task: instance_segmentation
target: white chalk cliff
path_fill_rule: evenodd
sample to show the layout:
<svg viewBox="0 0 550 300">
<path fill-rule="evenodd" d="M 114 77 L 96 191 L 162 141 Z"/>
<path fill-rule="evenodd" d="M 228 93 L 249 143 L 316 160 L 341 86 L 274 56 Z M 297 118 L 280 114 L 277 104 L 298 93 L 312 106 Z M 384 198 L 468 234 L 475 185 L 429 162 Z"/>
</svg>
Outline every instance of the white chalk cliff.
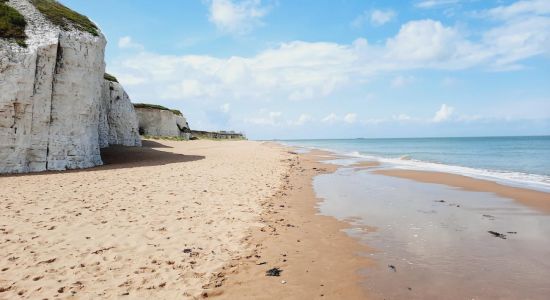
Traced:
<svg viewBox="0 0 550 300">
<path fill-rule="evenodd" d="M 142 107 L 138 105 L 135 109 L 139 120 L 139 129 L 142 135 L 172 137 L 178 137 L 189 140 L 190 134 L 188 122 L 184 116 L 167 109 L 163 109 Z"/>
<path fill-rule="evenodd" d="M 126 119 L 131 112 L 127 104 L 115 102 L 102 98 L 104 83 L 104 52 L 106 40 L 99 31 L 97 36 L 75 28 L 63 28 L 54 24 L 42 14 L 27 0 L 10 0 L 6 3 L 26 18 L 26 48 L 7 40 L 0 38 L 0 173 L 12 173 L 71 169 L 92 167 L 102 164 L 100 153 L 100 120 L 101 108 L 105 106 L 106 101 L 110 101 L 109 106 L 115 108 L 115 112 L 106 113 L 107 120 L 113 120 L 119 115 Z M 121 130 L 131 130 L 133 125 L 121 124 L 122 120 L 117 120 L 115 126 L 110 126 L 101 146 L 105 146 L 112 141 L 116 143 L 140 145 L 135 132 L 121 133 Z M 117 93 L 122 90 L 116 87 Z M 130 121 L 135 125 L 135 119 Z"/>
<path fill-rule="evenodd" d="M 102 87 L 102 99 L 100 112 L 99 135 L 99 145 L 102 149 L 111 145 L 136 146 L 141 146 L 141 141 L 138 129 L 138 119 L 133 105 L 129 97 L 121 85 L 117 82 L 105 80 Z"/>
</svg>

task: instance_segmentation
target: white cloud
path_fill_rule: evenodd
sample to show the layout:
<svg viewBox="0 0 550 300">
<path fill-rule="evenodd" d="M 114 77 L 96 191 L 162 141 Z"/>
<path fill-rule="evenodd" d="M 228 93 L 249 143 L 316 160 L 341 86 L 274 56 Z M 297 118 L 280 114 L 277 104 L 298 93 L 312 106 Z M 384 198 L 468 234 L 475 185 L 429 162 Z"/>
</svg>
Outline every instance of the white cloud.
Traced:
<svg viewBox="0 0 550 300">
<path fill-rule="evenodd" d="M 355 113 L 348 113 L 342 117 L 340 117 L 334 113 L 330 113 L 330 114 L 321 119 L 321 122 L 329 124 L 342 123 L 354 124 L 357 120 L 357 114 Z"/>
<path fill-rule="evenodd" d="M 357 114 L 353 113 L 349 113 L 345 115 L 343 121 L 344 119 L 344 122 L 351 124 L 356 122 L 357 116 Z"/>
<path fill-rule="evenodd" d="M 414 119 L 410 116 L 406 114 L 401 114 L 393 116 L 393 119 L 397 121 L 410 121 Z"/>
<path fill-rule="evenodd" d="M 245 121 L 252 124 L 259 125 L 267 125 L 276 126 L 281 125 L 281 121 L 282 113 L 280 112 L 271 111 L 271 112 L 262 111 L 258 117 L 250 118 L 246 119 Z"/>
<path fill-rule="evenodd" d="M 228 113 L 230 109 L 230 104 L 228 103 L 226 103 L 220 106 L 220 110 L 224 113 Z"/>
<path fill-rule="evenodd" d="M 371 13 L 370 18 L 370 20 L 373 25 L 380 26 L 385 24 L 389 22 L 395 18 L 396 14 L 393 10 L 375 10 Z"/>
<path fill-rule="evenodd" d="M 487 14 L 492 17 L 498 19 L 508 19 L 522 15 L 529 14 L 541 15 L 550 14 L 550 1 L 546 0 L 526 0 L 522 1 L 518 1 L 510 5 L 506 6 L 501 6 L 488 10 Z"/>
<path fill-rule="evenodd" d="M 419 8 L 423 8 L 428 9 L 426 8 L 431 8 L 448 5 L 455 4 L 460 2 L 460 0 L 423 0 L 416 3 L 415 6 Z"/>
<path fill-rule="evenodd" d="M 309 115 L 304 113 L 300 115 L 297 120 L 293 121 L 289 121 L 288 124 L 291 125 L 295 125 L 300 126 L 305 124 L 306 123 L 313 121 L 313 118 Z"/>
<path fill-rule="evenodd" d="M 490 30 L 484 33 L 483 38 L 488 50 L 494 55 L 493 69 L 510 69 L 521 68 L 518 62 L 527 58 L 543 54 L 550 54 L 550 17 L 532 17 L 530 18 L 523 18 L 510 20 L 504 25 Z"/>
<path fill-rule="evenodd" d="M 232 34 L 245 34 L 249 32 L 254 28 L 262 24 L 261 19 L 268 13 L 269 9 L 267 6 L 262 5 L 261 0 L 244 0 L 240 1 L 230 0 L 211 0 L 209 8 L 209 20 L 216 25 L 219 30 Z"/>
<path fill-rule="evenodd" d="M 470 39 L 457 28 L 446 26 L 438 21 L 428 19 L 406 22 L 394 36 L 381 43 L 371 44 L 364 38 L 360 38 L 349 44 L 295 41 L 281 44 L 247 57 L 237 56 L 222 58 L 205 55 L 163 55 L 142 50 L 110 63 L 109 69 L 126 84 L 132 87 L 132 94 L 144 99 L 175 100 L 197 99 L 215 102 L 216 107 L 227 101 L 275 101 L 281 100 L 310 101 L 325 98 L 344 88 L 362 85 L 380 74 L 405 72 L 420 69 L 441 69 L 445 70 L 466 69 L 475 67 L 490 70 L 507 70 L 521 67 L 523 60 L 550 53 L 550 21 L 548 17 L 529 14 L 516 19 L 504 21 L 496 20 L 497 25 L 479 34 L 482 39 Z M 411 82 L 413 78 L 401 76 L 394 79 L 393 86 L 402 86 Z M 128 37 L 119 41 L 119 46 L 126 47 L 135 43 Z"/>
<path fill-rule="evenodd" d="M 397 35 L 386 42 L 387 57 L 413 65 L 421 64 L 434 67 L 441 66 L 448 66 L 452 68 L 455 64 L 459 66 L 471 59 L 469 57 L 475 55 L 474 48 L 468 41 L 464 39 L 456 29 L 449 27 L 445 27 L 440 21 L 429 20 L 412 21 L 403 25 Z"/>
<path fill-rule="evenodd" d="M 133 49 L 142 50 L 144 49 L 143 45 L 140 44 L 133 41 L 133 39 L 129 36 L 125 36 L 121 38 L 120 38 L 118 42 L 118 47 L 122 49 Z"/>
<path fill-rule="evenodd" d="M 180 93 L 182 97 L 187 98 L 197 97 L 205 95 L 204 94 L 204 89 L 199 81 L 194 79 L 183 79 L 181 83 Z"/>
<path fill-rule="evenodd" d="M 121 75 L 117 75 L 117 79 L 123 84 L 126 86 L 139 85 L 144 83 L 148 80 L 145 78 L 141 77 L 130 74 L 119 74 Z"/>
<path fill-rule="evenodd" d="M 405 76 L 399 75 L 393 79 L 391 83 L 392 87 L 398 88 L 403 87 L 410 84 L 414 82 L 414 80 L 415 80 L 413 76 Z"/>
<path fill-rule="evenodd" d="M 377 9 L 370 11 L 365 11 L 358 16 L 351 22 L 351 26 L 355 28 L 360 28 L 364 26 L 368 21 L 374 26 L 381 26 L 393 20 L 396 16 L 395 11 L 391 10 L 381 10 Z"/>
<path fill-rule="evenodd" d="M 449 120 L 452 115 L 453 115 L 454 111 L 454 107 L 449 106 L 445 104 L 444 103 L 438 111 L 437 111 L 432 120 L 433 122 L 437 123 Z"/>
<path fill-rule="evenodd" d="M 288 98 L 289 98 L 289 100 L 299 101 L 300 100 L 305 100 L 314 98 L 315 94 L 313 90 L 310 88 L 304 88 L 306 89 L 299 90 L 291 93 Z"/>
<path fill-rule="evenodd" d="M 339 119 L 336 114 L 332 113 L 330 113 L 330 114 L 323 118 L 321 121 L 324 123 L 332 124 L 338 121 Z"/>
</svg>

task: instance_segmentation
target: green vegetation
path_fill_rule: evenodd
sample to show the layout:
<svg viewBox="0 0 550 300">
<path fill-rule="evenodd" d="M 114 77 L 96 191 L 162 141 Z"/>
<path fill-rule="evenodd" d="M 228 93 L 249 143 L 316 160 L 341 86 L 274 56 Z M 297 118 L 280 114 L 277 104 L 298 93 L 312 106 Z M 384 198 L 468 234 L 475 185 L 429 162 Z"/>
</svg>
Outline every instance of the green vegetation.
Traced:
<svg viewBox="0 0 550 300">
<path fill-rule="evenodd" d="M 202 140 L 221 141 L 230 141 L 243 140 L 247 140 L 245 136 L 243 135 L 229 139 L 212 137 L 212 135 L 209 135 L 209 132 L 193 131 L 191 133 L 191 140 Z M 216 132 L 211 132 L 214 133 Z"/>
<path fill-rule="evenodd" d="M 50 21 L 66 30 L 70 29 L 70 25 L 74 26 L 77 30 L 85 31 L 95 36 L 99 35 L 97 26 L 86 17 L 70 9 L 54 0 L 31 0 L 32 4 Z"/>
<path fill-rule="evenodd" d="M 154 109 L 165 110 L 170 111 L 176 115 L 183 116 L 183 115 L 180 110 L 170 109 L 160 105 L 152 104 L 138 103 L 134 103 L 134 107 L 137 108 L 145 108 Z"/>
<path fill-rule="evenodd" d="M 106 73 L 104 75 L 104 79 L 112 82 L 117 82 L 118 84 L 118 81 L 116 77 L 110 74 Z"/>
<path fill-rule="evenodd" d="M 156 136 L 144 135 L 142 136 L 144 139 L 161 140 L 179 141 L 187 141 L 187 140 L 181 137 L 167 136 Z"/>
<path fill-rule="evenodd" d="M 6 4 L 7 0 L 0 0 L 0 38 L 11 40 L 23 47 L 27 47 L 25 43 L 26 37 L 25 32 L 26 22 L 23 16 L 15 9 L 11 7 Z"/>
</svg>

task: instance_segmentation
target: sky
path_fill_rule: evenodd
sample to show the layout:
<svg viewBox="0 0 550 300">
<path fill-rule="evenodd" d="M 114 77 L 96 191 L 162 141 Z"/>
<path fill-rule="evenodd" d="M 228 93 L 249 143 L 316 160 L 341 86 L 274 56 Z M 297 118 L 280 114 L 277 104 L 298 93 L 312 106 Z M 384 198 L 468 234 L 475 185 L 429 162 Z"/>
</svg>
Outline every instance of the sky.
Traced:
<svg viewBox="0 0 550 300">
<path fill-rule="evenodd" d="M 106 52 L 106 70 L 117 77 L 135 103 L 154 103 L 181 110 L 187 118 L 191 128 L 199 130 L 233 130 L 243 132 L 251 139 L 347 138 L 550 135 L 550 0 L 413 0 L 409 1 L 375 0 L 163 0 L 60 0 L 66 5 L 86 15 L 98 24 L 108 41 Z"/>
</svg>

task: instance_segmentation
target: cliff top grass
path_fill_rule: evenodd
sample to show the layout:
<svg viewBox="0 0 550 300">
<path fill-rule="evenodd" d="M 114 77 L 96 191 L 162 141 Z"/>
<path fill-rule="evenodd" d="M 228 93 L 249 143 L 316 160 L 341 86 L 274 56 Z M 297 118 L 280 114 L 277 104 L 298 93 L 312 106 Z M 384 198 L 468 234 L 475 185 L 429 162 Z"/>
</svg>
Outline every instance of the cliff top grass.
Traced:
<svg viewBox="0 0 550 300">
<path fill-rule="evenodd" d="M 187 141 L 185 138 L 172 136 L 156 136 L 144 135 L 143 137 L 144 139 L 161 140 L 178 141 Z"/>
<path fill-rule="evenodd" d="M 183 115 L 180 110 L 170 109 L 163 106 L 154 104 L 139 103 L 135 103 L 133 104 L 135 108 L 143 108 L 154 109 L 165 110 L 170 111 L 176 115 L 183 116 Z"/>
<path fill-rule="evenodd" d="M 88 32 L 97 37 L 99 34 L 97 26 L 86 17 L 70 9 L 54 0 L 31 0 L 31 3 L 50 21 L 54 24 L 59 26 L 66 30 L 70 28 L 69 25 L 73 26 L 79 30 Z"/>
<path fill-rule="evenodd" d="M 26 37 L 25 30 L 26 22 L 23 16 L 15 9 L 11 7 L 6 4 L 7 0 L 0 0 L 0 38 L 2 38 L 14 41 L 21 46 L 26 47 L 25 41 Z"/>
<path fill-rule="evenodd" d="M 116 77 L 108 73 L 104 73 L 104 79 L 112 82 L 117 82 L 118 84 L 118 81 Z"/>
</svg>

